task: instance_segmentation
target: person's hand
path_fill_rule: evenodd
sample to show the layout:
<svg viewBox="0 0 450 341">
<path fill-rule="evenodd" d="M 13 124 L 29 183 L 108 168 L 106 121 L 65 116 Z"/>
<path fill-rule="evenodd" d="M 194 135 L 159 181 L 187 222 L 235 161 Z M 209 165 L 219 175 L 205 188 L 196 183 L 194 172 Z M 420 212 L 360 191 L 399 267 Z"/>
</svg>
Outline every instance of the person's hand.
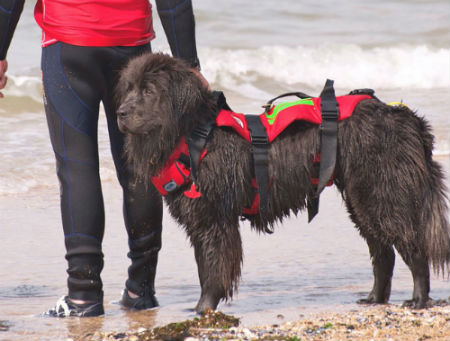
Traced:
<svg viewBox="0 0 450 341">
<path fill-rule="evenodd" d="M 0 90 L 5 88 L 7 81 L 6 73 L 8 66 L 8 64 L 6 60 L 0 60 Z M 0 99 L 1 98 L 5 97 L 4 96 L 2 92 L 0 91 Z"/>
<path fill-rule="evenodd" d="M 192 72 L 197 76 L 205 87 L 209 90 L 211 90 L 209 83 L 204 77 L 201 73 L 197 68 L 191 68 Z"/>
</svg>

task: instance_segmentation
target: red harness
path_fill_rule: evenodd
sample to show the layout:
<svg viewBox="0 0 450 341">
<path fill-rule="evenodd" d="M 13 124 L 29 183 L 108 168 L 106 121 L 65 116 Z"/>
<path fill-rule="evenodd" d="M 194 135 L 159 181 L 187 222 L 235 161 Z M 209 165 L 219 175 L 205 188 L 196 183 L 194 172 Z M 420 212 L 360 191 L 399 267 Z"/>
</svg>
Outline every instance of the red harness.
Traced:
<svg viewBox="0 0 450 341">
<path fill-rule="evenodd" d="M 280 104 L 272 107 L 269 111 L 265 112 L 259 116 L 267 134 L 270 143 L 287 127 L 295 121 L 301 120 L 319 125 L 322 123 L 321 108 L 321 97 L 303 99 L 298 101 Z M 191 182 L 191 168 L 189 162 L 189 153 L 187 144 L 185 138 L 181 138 L 179 144 L 170 157 L 168 161 L 158 175 L 152 177 L 152 182 L 157 190 L 164 196 L 180 187 Z M 251 142 L 249 127 L 245 115 L 241 113 L 236 113 L 230 110 L 225 109 L 221 109 L 216 118 L 215 125 L 218 127 L 231 127 L 242 137 L 247 141 Z M 357 104 L 364 100 L 373 98 L 372 96 L 364 94 L 362 95 L 353 95 L 341 96 L 336 98 L 339 108 L 338 122 L 351 116 Z M 254 215 L 258 213 L 259 207 L 259 195 L 257 192 L 251 207 L 243 209 L 243 215 Z M 208 150 L 204 149 L 200 157 L 199 162 L 205 157 Z M 320 162 L 320 154 L 317 154 L 313 161 Z M 252 179 L 252 186 L 257 189 L 256 179 Z M 312 178 L 312 183 L 317 184 L 318 178 Z M 326 184 L 331 185 L 332 179 Z"/>
<path fill-rule="evenodd" d="M 191 172 L 189 156 L 188 146 L 184 137 L 182 137 L 177 147 L 171 155 L 168 161 L 164 167 L 159 173 L 158 175 L 152 177 L 151 180 L 156 189 L 164 196 L 185 184 L 191 182 L 190 176 Z M 207 151 L 204 149 L 199 161 L 203 159 Z"/>
</svg>

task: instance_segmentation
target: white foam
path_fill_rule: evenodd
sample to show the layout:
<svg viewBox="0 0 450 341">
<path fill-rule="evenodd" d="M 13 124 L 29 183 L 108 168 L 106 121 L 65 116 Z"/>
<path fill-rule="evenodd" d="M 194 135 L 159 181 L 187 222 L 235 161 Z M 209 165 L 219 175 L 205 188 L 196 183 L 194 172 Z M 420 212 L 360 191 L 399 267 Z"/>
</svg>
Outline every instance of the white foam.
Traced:
<svg viewBox="0 0 450 341">
<path fill-rule="evenodd" d="M 36 75 L 18 75 L 20 76 L 12 75 L 8 75 L 8 81 L 7 86 L 4 91 L 3 91 L 6 97 L 14 96 L 17 97 L 28 97 L 37 102 L 42 102 L 42 82 L 40 77 Z"/>
<path fill-rule="evenodd" d="M 256 84 L 263 78 L 267 78 L 282 84 L 305 84 L 311 87 L 322 87 L 326 78 L 333 78 L 337 87 L 352 89 L 366 87 L 381 89 L 414 88 L 422 89 L 450 87 L 450 49 L 434 48 L 425 45 L 417 46 L 403 45 L 391 47 L 382 47 L 364 48 L 358 45 L 344 44 L 341 45 L 301 46 L 292 47 L 284 46 L 268 46 L 255 49 L 242 50 L 200 49 L 203 71 L 206 77 L 210 82 L 214 82 L 227 88 L 231 88 L 240 83 L 251 83 Z"/>
<path fill-rule="evenodd" d="M 425 89 L 450 87 L 450 48 L 435 48 L 425 45 L 405 45 L 366 48 L 355 44 L 327 44 L 325 45 L 297 46 L 266 46 L 254 49 L 234 49 L 200 48 L 199 53 L 202 64 L 202 71 L 208 80 L 218 88 L 245 91 L 248 96 L 256 98 L 266 97 L 266 90 L 259 85 L 262 79 L 290 87 L 294 84 L 300 84 L 309 88 L 321 88 L 326 78 L 334 79 L 336 88 L 349 89 L 368 87 L 378 89 L 393 89 L 406 88 Z M 37 101 L 42 101 L 42 88 L 40 76 L 34 70 L 30 75 L 22 76 L 9 75 L 9 85 L 4 91 L 6 95 L 30 97 Z"/>
<path fill-rule="evenodd" d="M 447 139 L 441 138 L 443 139 L 436 139 L 435 146 L 434 145 L 433 155 L 436 156 L 443 156 L 447 157 L 450 156 L 450 143 L 448 137 Z"/>
</svg>

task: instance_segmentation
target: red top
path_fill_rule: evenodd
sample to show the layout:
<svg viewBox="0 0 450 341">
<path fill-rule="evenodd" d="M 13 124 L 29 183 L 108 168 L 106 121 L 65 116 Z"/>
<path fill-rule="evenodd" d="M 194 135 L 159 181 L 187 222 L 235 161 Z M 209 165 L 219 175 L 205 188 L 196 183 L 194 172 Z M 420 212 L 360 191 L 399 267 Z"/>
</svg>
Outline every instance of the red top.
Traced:
<svg viewBox="0 0 450 341">
<path fill-rule="evenodd" d="M 145 44 L 152 40 L 155 36 L 152 23 L 152 7 L 148 0 L 38 0 L 35 7 L 35 19 L 43 31 L 42 40 L 42 47 L 47 46 L 57 41 L 80 46 L 135 46 Z"/>
</svg>

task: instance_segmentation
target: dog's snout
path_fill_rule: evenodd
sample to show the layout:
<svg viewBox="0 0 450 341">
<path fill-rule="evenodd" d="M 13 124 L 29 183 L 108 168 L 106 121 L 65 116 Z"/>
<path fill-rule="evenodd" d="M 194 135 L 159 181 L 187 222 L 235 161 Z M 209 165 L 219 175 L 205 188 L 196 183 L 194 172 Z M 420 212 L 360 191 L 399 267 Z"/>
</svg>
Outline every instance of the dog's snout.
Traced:
<svg viewBox="0 0 450 341">
<path fill-rule="evenodd" d="M 117 116 L 120 118 L 125 118 L 128 114 L 128 110 L 125 109 L 127 108 L 119 107 L 119 109 L 117 111 Z"/>
<path fill-rule="evenodd" d="M 128 130 L 126 125 L 127 117 L 130 111 L 129 110 L 128 106 L 122 104 L 116 111 L 117 119 L 117 121 L 119 129 L 122 133 L 126 133 Z"/>
</svg>

